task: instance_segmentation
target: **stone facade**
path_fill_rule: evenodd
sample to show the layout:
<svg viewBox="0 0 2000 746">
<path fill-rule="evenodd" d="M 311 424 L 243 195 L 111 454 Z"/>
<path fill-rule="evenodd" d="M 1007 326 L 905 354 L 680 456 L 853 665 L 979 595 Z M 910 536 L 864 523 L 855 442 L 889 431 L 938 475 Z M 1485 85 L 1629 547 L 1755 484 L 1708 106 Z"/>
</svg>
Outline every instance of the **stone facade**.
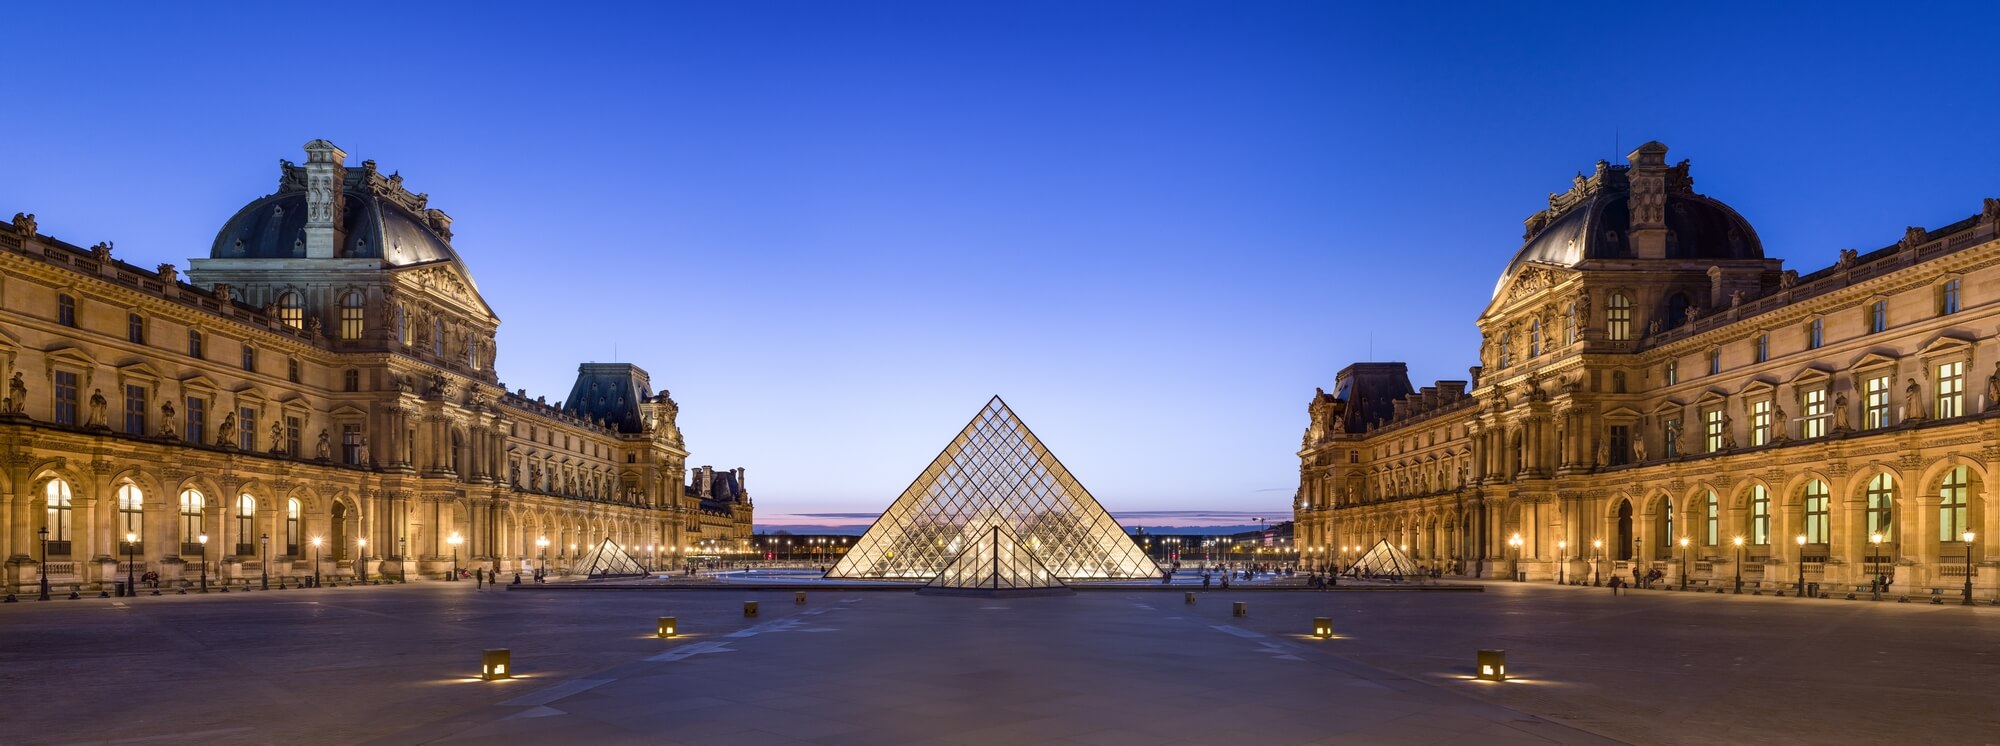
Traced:
<svg viewBox="0 0 2000 746">
<path fill-rule="evenodd" d="M 1907 228 L 1896 243 L 1871 252 L 1843 251 L 1837 265 L 1802 275 L 1765 256 L 1749 224 L 1721 203 L 1694 193 L 1686 161 L 1668 168 L 1663 145 L 1649 143 L 1630 154 L 1630 166 L 1599 165 L 1527 221 L 1528 236 L 1478 321 L 1485 341 L 1470 378 L 1413 391 L 1400 363 L 1359 363 L 1338 374 L 1334 393 L 1318 392 L 1309 404 L 1295 517 L 1306 562 L 1325 562 L 1383 539 L 1406 547 L 1421 564 L 1472 575 L 1589 582 L 1658 569 L 1671 582 L 1732 585 L 1740 572 L 1746 588 L 1789 590 L 1802 579 L 1841 593 L 1885 575 L 1903 595 L 1955 594 L 1964 582 L 1969 551 L 1979 597 L 1992 596 L 2000 570 L 1984 543 L 2000 537 L 2000 515 L 1984 483 L 2000 464 L 2000 201 L 1988 199 L 1980 212 L 1939 229 Z"/>
<path fill-rule="evenodd" d="M 554 561 L 607 536 L 627 546 L 747 548 L 753 510 L 746 491 L 720 502 L 689 493 L 677 403 L 633 365 L 585 364 L 571 399 L 555 404 L 504 388 L 493 368 L 496 317 L 450 244 L 450 218 L 368 163 L 349 169 L 339 148 L 316 139 L 303 166 L 282 162 L 279 192 L 253 202 L 226 225 L 207 258 L 194 260 L 186 281 L 170 263 L 149 270 L 115 259 L 109 242 L 85 249 L 37 233 L 33 216 L 22 214 L 0 229 L 0 370 L 8 390 L 0 409 L 0 554 L 15 587 L 37 581 L 47 528 L 47 570 L 54 585 L 91 587 L 126 572 L 126 559 L 169 580 L 194 577 L 204 560 L 211 579 L 311 574 L 316 552 L 322 574 L 439 575 L 454 561 L 513 572 L 546 557 Z"/>
</svg>

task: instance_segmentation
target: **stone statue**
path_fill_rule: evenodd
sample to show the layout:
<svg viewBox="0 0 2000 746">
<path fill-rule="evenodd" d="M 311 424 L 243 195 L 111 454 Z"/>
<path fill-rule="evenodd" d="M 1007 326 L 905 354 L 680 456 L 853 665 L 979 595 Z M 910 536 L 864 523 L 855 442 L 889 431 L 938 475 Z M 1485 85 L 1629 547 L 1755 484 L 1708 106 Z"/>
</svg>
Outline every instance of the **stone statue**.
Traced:
<svg viewBox="0 0 2000 746">
<path fill-rule="evenodd" d="M 1692 324 L 1698 320 L 1702 312 L 1701 307 L 1691 304 L 1684 310 L 1686 323 Z"/>
<path fill-rule="evenodd" d="M 226 448 L 235 448 L 238 428 L 235 413 L 228 413 L 218 427 L 218 434 L 217 445 Z"/>
<path fill-rule="evenodd" d="M 363 466 L 369 466 L 372 462 L 368 438 L 365 433 L 360 436 L 358 444 L 359 455 L 358 453 L 359 464 Z"/>
<path fill-rule="evenodd" d="M 1844 392 L 1835 396 L 1832 431 L 1836 433 L 1846 432 L 1850 430 L 1850 412 L 1848 398 Z"/>
<path fill-rule="evenodd" d="M 318 460 L 325 461 L 330 459 L 329 435 L 327 430 L 322 429 L 317 437 L 316 446 L 316 457 Z"/>
<path fill-rule="evenodd" d="M 1854 249 L 1841 249 L 1839 252 L 1839 257 L 1835 266 L 1837 270 L 1845 270 L 1850 269 L 1858 257 L 1858 251 Z"/>
<path fill-rule="evenodd" d="M 17 415 L 24 413 L 27 394 L 23 373 L 16 371 L 8 385 L 8 394 L 4 402 L 4 414 Z"/>
<path fill-rule="evenodd" d="M 1985 398 L 1986 396 L 1985 409 L 1991 411 L 2000 407 L 2000 362 L 1996 362 L 1995 371 L 1987 380 Z"/>
<path fill-rule="evenodd" d="M 1666 443 L 1671 445 L 1667 454 L 1670 457 L 1674 455 L 1673 451 L 1683 447 L 1680 437 L 1681 433 L 1680 425 L 1678 420 L 1669 420 L 1665 423 L 1664 430 Z"/>
<path fill-rule="evenodd" d="M 1741 305 L 1743 298 L 1743 294 L 1741 290 L 1736 290 L 1731 292 L 1730 299 L 1730 305 L 1733 309 Z"/>
<path fill-rule="evenodd" d="M 1779 284 L 1781 289 L 1790 289 L 1796 286 L 1798 279 L 1798 272 L 1795 270 L 1786 270 L 1781 274 Z"/>
<path fill-rule="evenodd" d="M 158 434 L 164 438 L 178 438 L 176 411 L 171 401 L 163 401 L 161 407 L 162 419 Z"/>
<path fill-rule="evenodd" d="M 1591 297 L 1588 292 L 1579 292 L 1575 304 L 1575 311 L 1578 323 L 1580 328 L 1589 328 L 1591 320 Z"/>
<path fill-rule="evenodd" d="M 1925 420 L 1924 412 L 1921 406 L 1921 386 L 1911 377 L 1904 391 L 1905 422 L 1913 422 Z"/>
<path fill-rule="evenodd" d="M 95 389 L 90 400 L 88 426 L 97 429 L 108 429 L 107 415 L 108 403 L 102 393 L 101 389 Z"/>
<path fill-rule="evenodd" d="M 1648 336 L 1658 335 L 1663 325 L 1660 319 L 1654 318 L 1649 321 L 1647 327 L 1647 332 Z"/>
<path fill-rule="evenodd" d="M 308 336 L 312 338 L 318 338 L 322 336 L 323 328 L 320 318 L 315 315 L 306 317 L 305 330 Z"/>
<path fill-rule="evenodd" d="M 273 417 L 270 428 L 270 441 L 269 452 L 273 454 L 282 454 L 284 451 L 284 445 L 285 441 L 283 428 L 278 418 Z"/>
<path fill-rule="evenodd" d="M 17 212 L 13 218 L 12 223 L 18 234 L 24 239 L 32 238 L 37 235 L 37 223 L 35 215 Z"/>
<path fill-rule="evenodd" d="M 1789 439 L 1788 432 L 1788 426 L 1789 418 L 1782 406 L 1774 403 L 1772 415 L 1772 422 L 1773 428 L 1771 436 L 1771 442 L 1783 442 Z"/>
<path fill-rule="evenodd" d="M 1596 454 L 1596 465 L 1600 467 L 1610 466 L 1610 444 L 1608 438 L 1600 438 L 1597 443 Z"/>
<path fill-rule="evenodd" d="M 1647 461 L 1647 450 L 1645 437 L 1642 434 L 1637 437 L 1633 438 L 1632 443 L 1633 459 L 1635 463 L 1642 463 Z"/>
<path fill-rule="evenodd" d="M 1325 438 L 1327 432 L 1329 415 L 1332 409 L 1322 388 L 1316 388 L 1316 392 L 1309 406 L 1309 425 L 1305 437 L 1305 445 L 1309 446 L 1319 442 Z"/>
<path fill-rule="evenodd" d="M 106 241 L 95 244 L 90 249 L 93 258 L 100 262 L 107 262 L 111 260 L 114 246 L 113 242 Z"/>
<path fill-rule="evenodd" d="M 1733 418 L 1725 412 L 1722 414 L 1720 423 L 1721 429 L 1721 450 L 1733 450 L 1737 447 L 1733 432 Z"/>
<path fill-rule="evenodd" d="M 443 374 L 434 373 L 430 380 L 428 396 L 438 398 L 443 398 L 449 396 L 450 390 L 450 382 Z"/>
</svg>

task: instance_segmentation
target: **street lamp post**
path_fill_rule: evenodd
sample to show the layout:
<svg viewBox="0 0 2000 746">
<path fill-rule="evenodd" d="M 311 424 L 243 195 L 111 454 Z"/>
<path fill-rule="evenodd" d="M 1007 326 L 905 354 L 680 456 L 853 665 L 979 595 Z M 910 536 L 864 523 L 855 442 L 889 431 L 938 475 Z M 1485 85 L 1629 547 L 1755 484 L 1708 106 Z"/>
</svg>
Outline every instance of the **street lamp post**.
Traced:
<svg viewBox="0 0 2000 746">
<path fill-rule="evenodd" d="M 136 532 L 128 532 L 126 536 L 128 563 L 128 576 L 126 590 L 128 596 L 137 597 L 134 575 L 136 542 L 138 538 Z"/>
<path fill-rule="evenodd" d="M 453 557 L 452 571 L 448 580 L 455 581 L 459 580 L 458 548 L 463 541 L 463 537 L 455 531 L 448 536 L 447 543 L 452 547 Z"/>
<path fill-rule="evenodd" d="M 1687 587 L 1689 559 L 1688 555 L 1690 544 L 1690 539 L 1684 536 L 1679 539 L 1679 543 L 1683 551 L 1683 555 L 1681 559 L 1681 567 L 1680 590 L 1685 591 Z"/>
<path fill-rule="evenodd" d="M 313 565 L 313 586 L 318 588 L 321 584 L 320 549 L 322 541 L 320 537 L 316 536 L 310 539 L 310 543 L 313 549 L 314 556 Z"/>
<path fill-rule="evenodd" d="M 545 573 L 547 559 L 546 555 L 547 549 L 550 543 L 546 536 L 539 536 L 536 543 L 540 551 L 541 568 Z"/>
<path fill-rule="evenodd" d="M 358 553 L 358 571 L 360 582 L 364 585 L 368 583 L 367 572 L 367 563 L 369 559 L 366 549 L 367 545 L 366 537 L 357 539 Z"/>
<path fill-rule="evenodd" d="M 1740 594 L 1742 585 L 1742 566 L 1744 559 L 1744 551 L 1745 541 L 1743 536 L 1736 536 L 1732 541 L 1738 552 L 1738 556 L 1735 569 L 1734 594 Z"/>
<path fill-rule="evenodd" d="M 209 536 L 205 533 L 200 533 L 197 538 L 202 549 L 200 563 L 201 570 L 200 581 L 200 593 L 208 593 L 206 573 L 206 548 L 209 542 Z"/>
<path fill-rule="evenodd" d="M 1877 601 L 1881 600 L 1880 550 L 1880 546 L 1883 538 L 1882 534 L 1878 532 L 1870 535 L 1870 541 L 1873 548 L 1871 552 L 1871 600 Z"/>
<path fill-rule="evenodd" d="M 1593 539 L 1593 546 L 1592 565 L 1593 587 L 1601 586 L 1599 567 L 1599 562 L 1603 543 L 1601 539 Z"/>
<path fill-rule="evenodd" d="M 267 532 L 260 535 L 260 590 L 268 591 L 268 570 L 269 560 L 268 548 L 269 536 Z"/>
<path fill-rule="evenodd" d="M 45 525 L 38 531 L 41 547 L 41 556 L 38 601 L 50 601 L 50 586 L 47 574 L 47 547 L 49 531 Z"/>
<path fill-rule="evenodd" d="M 649 574 L 651 573 L 650 566 L 653 560 L 654 548 L 654 544 L 648 544 L 646 547 L 646 551 L 647 559 L 645 564 L 644 571 Z"/>
<path fill-rule="evenodd" d="M 1524 574 L 1520 566 L 1522 551 L 1523 539 L 1519 533 L 1514 533 L 1507 542 L 1514 550 L 1513 568 L 1514 581 L 1519 582 L 1524 580 Z"/>
<path fill-rule="evenodd" d="M 1973 577 L 1972 554 L 1974 541 L 1976 537 L 1974 532 L 1967 530 L 1962 535 L 1965 554 L 1965 578 L 1963 588 L 1962 605 L 1969 606 L 1973 605 Z"/>
<path fill-rule="evenodd" d="M 1801 598 L 1805 597 L 1804 564 L 1804 547 L 1807 542 L 1807 535 L 1800 534 L 1795 537 L 1795 541 L 1799 549 L 1797 560 L 1797 569 L 1798 579 L 1797 596 Z"/>
<path fill-rule="evenodd" d="M 1559 540 L 1558 544 L 1559 554 L 1559 573 L 1558 584 L 1566 584 L 1567 544 L 1567 540 Z"/>
</svg>

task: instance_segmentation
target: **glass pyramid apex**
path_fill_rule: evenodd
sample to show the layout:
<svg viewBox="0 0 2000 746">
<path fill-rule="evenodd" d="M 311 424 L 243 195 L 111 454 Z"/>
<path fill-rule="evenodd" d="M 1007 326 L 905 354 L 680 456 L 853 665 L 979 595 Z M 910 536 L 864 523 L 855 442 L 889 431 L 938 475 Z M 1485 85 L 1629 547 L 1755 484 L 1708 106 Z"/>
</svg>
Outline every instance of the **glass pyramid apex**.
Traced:
<svg viewBox="0 0 2000 746">
<path fill-rule="evenodd" d="M 997 395 L 989 401 L 826 575 L 831 578 L 933 580 L 976 544 L 987 544 L 990 554 L 996 542 L 1009 541 L 1058 580 L 1158 578 L 1158 566 Z M 1008 539 L 993 539 L 995 527 Z"/>
</svg>

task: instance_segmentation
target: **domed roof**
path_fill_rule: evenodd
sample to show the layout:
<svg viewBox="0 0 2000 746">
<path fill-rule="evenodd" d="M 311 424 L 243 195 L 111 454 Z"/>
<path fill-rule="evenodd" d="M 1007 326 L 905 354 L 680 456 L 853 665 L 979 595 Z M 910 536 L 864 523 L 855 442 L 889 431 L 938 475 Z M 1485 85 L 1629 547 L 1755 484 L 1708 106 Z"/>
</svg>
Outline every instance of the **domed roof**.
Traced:
<svg viewBox="0 0 2000 746">
<path fill-rule="evenodd" d="M 380 259 L 385 266 L 404 266 L 459 259 L 450 246 L 450 218 L 441 211 L 427 208 L 427 195 L 412 194 L 402 188 L 400 175 L 382 176 L 369 161 L 360 169 L 346 170 L 342 192 L 345 198 L 338 217 L 340 244 L 333 249 L 335 258 Z M 210 251 L 210 259 L 304 259 L 308 257 L 305 225 L 308 211 L 307 196 L 299 167 L 282 161 L 283 174 L 279 192 L 255 200 L 237 212 L 220 230 Z"/>
<path fill-rule="evenodd" d="M 1550 195 L 1550 208 L 1528 219 L 1526 239 L 1501 276 L 1494 294 L 1525 264 L 1536 263 L 1573 267 L 1592 259 L 1635 259 L 1629 206 L 1631 166 L 1614 166 L 1600 160 L 1595 173 L 1587 177 L 1579 174 L 1570 192 Z M 1760 240 L 1746 219 L 1721 202 L 1693 192 L 1685 161 L 1664 171 L 1665 203 L 1662 218 L 1666 230 L 1664 252 L 1656 258 L 1667 260 L 1755 260 L 1764 258 Z M 1664 157 L 1665 147 L 1650 142 L 1634 155 L 1646 153 Z"/>
</svg>

